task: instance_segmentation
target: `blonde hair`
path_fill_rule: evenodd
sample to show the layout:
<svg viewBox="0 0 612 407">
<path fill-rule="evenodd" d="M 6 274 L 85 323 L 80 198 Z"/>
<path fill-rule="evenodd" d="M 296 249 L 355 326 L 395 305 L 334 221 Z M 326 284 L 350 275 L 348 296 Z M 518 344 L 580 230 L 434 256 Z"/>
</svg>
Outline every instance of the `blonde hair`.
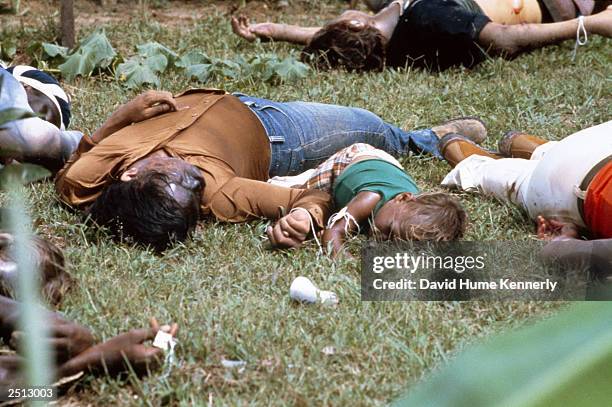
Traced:
<svg viewBox="0 0 612 407">
<path fill-rule="evenodd" d="M 401 228 L 406 239 L 421 241 L 425 240 L 434 241 L 449 241 L 461 238 L 464 234 L 467 222 L 467 214 L 461 205 L 455 198 L 448 194 L 444 193 L 427 193 L 416 196 L 414 201 L 408 201 L 411 205 L 411 216 L 408 217 L 401 221 Z M 413 220 L 415 216 L 423 217 L 428 219 L 428 223 L 419 223 L 415 224 Z"/>
</svg>

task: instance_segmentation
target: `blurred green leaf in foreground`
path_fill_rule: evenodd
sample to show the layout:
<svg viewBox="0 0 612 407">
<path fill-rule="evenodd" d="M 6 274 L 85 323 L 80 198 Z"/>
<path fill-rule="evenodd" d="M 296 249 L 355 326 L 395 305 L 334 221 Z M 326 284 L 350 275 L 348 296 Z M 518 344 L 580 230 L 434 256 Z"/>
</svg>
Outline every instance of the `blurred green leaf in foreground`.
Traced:
<svg viewBox="0 0 612 407">
<path fill-rule="evenodd" d="M 394 404 L 398 406 L 478 407 L 513 406 L 529 407 L 560 406 L 601 406 L 610 405 L 612 396 L 612 303 L 577 303 L 568 310 L 550 319 L 527 328 L 496 337 L 484 344 L 472 348 L 462 353 L 453 361 Z"/>
</svg>

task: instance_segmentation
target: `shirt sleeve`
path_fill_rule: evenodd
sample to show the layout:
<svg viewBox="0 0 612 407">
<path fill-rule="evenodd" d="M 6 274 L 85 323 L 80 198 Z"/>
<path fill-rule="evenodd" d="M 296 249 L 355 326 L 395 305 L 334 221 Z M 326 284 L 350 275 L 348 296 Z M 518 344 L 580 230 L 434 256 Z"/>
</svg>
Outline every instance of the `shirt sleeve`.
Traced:
<svg viewBox="0 0 612 407">
<path fill-rule="evenodd" d="M 277 219 L 286 214 L 292 209 L 300 207 L 306 209 L 310 214 L 314 222 L 319 228 L 323 228 L 331 210 L 331 197 L 327 193 L 317 190 L 287 188 L 260 181 L 252 180 L 238 177 L 234 177 L 224 184 L 212 197 L 208 206 L 212 213 L 220 220 L 232 222 L 240 222 L 255 218 Z"/>
<path fill-rule="evenodd" d="M 95 199 L 105 184 L 106 183 L 89 183 L 84 180 L 105 172 L 101 170 L 97 163 L 88 161 L 87 157 L 82 157 L 83 154 L 89 151 L 96 145 L 88 135 L 83 135 L 78 145 L 76 150 L 70 157 L 64 166 L 58 173 L 55 179 L 55 185 L 56 191 L 62 201 L 69 205 L 77 207 L 90 203 Z"/>
</svg>

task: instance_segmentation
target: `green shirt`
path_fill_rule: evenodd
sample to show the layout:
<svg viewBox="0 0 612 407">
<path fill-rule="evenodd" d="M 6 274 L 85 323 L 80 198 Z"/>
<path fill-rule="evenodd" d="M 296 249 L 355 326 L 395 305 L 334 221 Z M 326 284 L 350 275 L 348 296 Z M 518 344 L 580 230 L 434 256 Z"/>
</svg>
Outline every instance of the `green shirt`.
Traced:
<svg viewBox="0 0 612 407">
<path fill-rule="evenodd" d="M 334 183 L 333 192 L 334 203 L 336 208 L 341 208 L 347 205 L 359 192 L 368 191 L 378 193 L 382 199 L 376 206 L 373 213 L 375 215 L 382 206 L 399 194 L 405 192 L 416 194 L 420 192 L 414 181 L 405 171 L 386 161 L 379 159 L 368 159 L 353 164 L 346 168 Z"/>
</svg>

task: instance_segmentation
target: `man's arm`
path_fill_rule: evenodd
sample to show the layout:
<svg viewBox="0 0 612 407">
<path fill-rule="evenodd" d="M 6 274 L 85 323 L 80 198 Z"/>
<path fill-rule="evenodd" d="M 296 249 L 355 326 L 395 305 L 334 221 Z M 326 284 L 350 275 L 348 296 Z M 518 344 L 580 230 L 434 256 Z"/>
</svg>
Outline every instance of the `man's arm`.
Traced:
<svg viewBox="0 0 612 407">
<path fill-rule="evenodd" d="M 82 136 L 81 132 L 69 131 L 61 131 L 51 123 L 38 118 L 28 118 L 7 123 L 0 127 L 0 161 L 7 162 L 14 160 L 42 165 L 56 173 L 64 164 L 75 150 Z"/>
<path fill-rule="evenodd" d="M 158 91 L 150 90 L 138 96 L 134 99 L 118 108 L 96 131 L 91 138 L 92 142 L 96 144 L 108 136 L 133 123 L 140 122 L 164 113 L 177 110 L 176 102 L 170 92 Z"/>
<path fill-rule="evenodd" d="M 169 92 L 149 91 L 144 93 L 117 109 L 101 127 L 91 136 L 83 136 L 76 150 L 58 173 L 55 182 L 55 188 L 61 200 L 72 206 L 83 206 L 91 203 L 107 183 L 106 169 L 103 163 L 113 166 L 104 159 L 111 157 L 105 150 L 95 157 L 91 157 L 91 152 L 88 159 L 84 161 L 82 155 L 88 152 L 104 139 L 132 123 L 136 123 L 176 109 L 176 103 Z M 86 180 L 86 182 L 74 182 L 75 175 L 81 180 Z"/>
<path fill-rule="evenodd" d="M 322 27 L 304 27 L 278 23 L 268 23 L 250 24 L 247 18 L 243 15 L 236 16 L 232 16 L 231 21 L 232 29 L 235 34 L 251 42 L 258 38 L 265 40 L 283 41 L 303 45 L 307 45 L 313 37 L 315 33 L 319 31 Z"/>
<path fill-rule="evenodd" d="M 276 240 L 271 238 L 273 245 L 280 247 L 291 247 L 298 246 L 311 231 L 310 222 L 314 225 L 315 229 L 323 229 L 331 208 L 331 197 L 327 193 L 318 190 L 296 189 L 277 186 L 265 182 L 242 178 L 234 177 L 224 184 L 210 197 L 208 205 L 212 213 L 220 220 L 232 222 L 240 222 L 255 218 L 277 219 L 297 208 L 303 208 L 305 211 L 293 212 L 291 217 L 295 216 L 301 220 L 304 225 L 308 223 L 307 227 L 299 229 L 294 237 L 288 230 L 290 236 Z M 311 218 L 303 218 L 306 211 L 310 217 Z M 274 228 L 280 228 L 280 221 Z M 292 215 L 299 213 L 302 215 Z"/>
</svg>

